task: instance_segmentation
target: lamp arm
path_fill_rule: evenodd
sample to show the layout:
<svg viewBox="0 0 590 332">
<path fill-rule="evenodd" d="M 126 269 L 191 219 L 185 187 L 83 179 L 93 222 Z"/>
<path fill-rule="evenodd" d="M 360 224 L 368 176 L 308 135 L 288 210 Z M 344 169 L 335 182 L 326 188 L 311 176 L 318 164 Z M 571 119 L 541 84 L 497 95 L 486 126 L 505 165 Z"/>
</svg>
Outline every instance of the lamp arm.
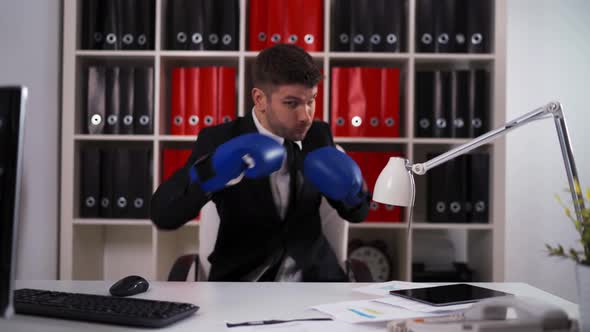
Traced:
<svg viewBox="0 0 590 332">
<path fill-rule="evenodd" d="M 423 163 L 408 164 L 408 170 L 418 175 L 423 175 L 429 170 L 439 165 L 477 148 L 502 136 L 512 130 L 536 120 L 547 118 L 551 116 L 554 120 L 559 140 L 567 176 L 575 210 L 578 221 L 583 224 L 583 219 L 582 212 L 584 208 L 584 201 L 574 160 L 572 148 L 566 123 L 561 104 L 557 102 L 551 102 L 543 106 L 521 116 L 507 123 L 502 127 L 490 131 Z"/>
</svg>

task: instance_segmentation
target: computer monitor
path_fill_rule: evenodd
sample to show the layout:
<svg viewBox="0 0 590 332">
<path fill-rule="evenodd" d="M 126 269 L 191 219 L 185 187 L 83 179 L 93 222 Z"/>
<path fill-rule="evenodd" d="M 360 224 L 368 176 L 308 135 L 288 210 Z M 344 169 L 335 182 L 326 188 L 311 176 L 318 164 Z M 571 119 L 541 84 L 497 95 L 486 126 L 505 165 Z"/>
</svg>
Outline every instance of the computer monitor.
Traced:
<svg viewBox="0 0 590 332">
<path fill-rule="evenodd" d="M 19 219 L 19 203 L 21 178 L 23 139 L 23 133 L 25 110 L 28 88 L 15 86 L 5 87 L 0 86 L 0 317 L 7 318 L 13 314 L 12 302 L 15 274 L 15 256 L 17 233 L 17 227 Z"/>
</svg>

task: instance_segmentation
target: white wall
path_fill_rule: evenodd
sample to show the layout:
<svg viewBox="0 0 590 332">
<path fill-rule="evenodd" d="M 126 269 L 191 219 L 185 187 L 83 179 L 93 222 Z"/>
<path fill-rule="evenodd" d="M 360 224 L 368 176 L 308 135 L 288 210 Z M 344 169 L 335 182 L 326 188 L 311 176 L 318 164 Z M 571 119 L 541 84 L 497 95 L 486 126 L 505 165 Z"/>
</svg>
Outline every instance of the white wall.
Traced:
<svg viewBox="0 0 590 332">
<path fill-rule="evenodd" d="M 507 118 L 511 119 L 553 100 L 559 100 L 564 106 L 581 184 L 585 188 L 590 186 L 590 157 L 588 143 L 590 140 L 590 0 L 509 0 L 508 5 L 507 50 Z M 548 258 L 544 248 L 545 243 L 575 245 L 577 238 L 573 226 L 569 223 L 553 195 L 560 194 L 570 202 L 571 198 L 563 191 L 568 185 L 553 121 L 547 120 L 521 128 L 507 136 L 507 183 L 506 264 L 505 268 L 507 281 L 519 281 L 526 282 L 573 301 L 577 301 L 574 268 L 573 263 L 554 258 Z"/>
<path fill-rule="evenodd" d="M 0 1 L 0 84 L 23 84 L 29 88 L 29 98 L 25 128 L 24 158 L 20 236 L 17 257 L 17 279 L 57 279 L 58 251 L 58 205 L 59 126 L 60 114 L 59 110 L 61 30 L 61 1 L 31 0 Z"/>
</svg>

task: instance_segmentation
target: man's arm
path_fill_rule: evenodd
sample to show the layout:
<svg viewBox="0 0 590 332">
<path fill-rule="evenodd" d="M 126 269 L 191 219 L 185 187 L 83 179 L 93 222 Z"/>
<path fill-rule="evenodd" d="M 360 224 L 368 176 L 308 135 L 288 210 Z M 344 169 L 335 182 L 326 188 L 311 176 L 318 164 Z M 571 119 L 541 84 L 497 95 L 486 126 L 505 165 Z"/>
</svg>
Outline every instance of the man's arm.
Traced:
<svg viewBox="0 0 590 332">
<path fill-rule="evenodd" d="M 362 194 L 364 198 L 361 201 L 357 206 L 351 207 L 347 205 L 341 201 L 334 200 L 326 197 L 327 200 L 332 207 L 337 210 L 338 214 L 344 219 L 350 222 L 354 223 L 358 223 L 362 222 L 366 219 L 368 215 L 371 198 L 371 194 L 366 190 L 366 185 L 363 180 L 363 187 L 364 189 Z"/>
<path fill-rule="evenodd" d="M 332 189 L 339 187 L 333 184 L 328 186 L 327 190 L 321 190 L 329 203 L 334 209 L 336 209 L 340 217 L 350 222 L 359 223 L 365 220 L 368 214 L 370 202 L 372 197 L 356 163 L 349 158 L 345 159 L 349 159 L 358 171 L 358 173 L 352 171 L 351 174 L 355 174 L 361 178 L 359 180 L 361 184 L 355 196 L 358 198 L 358 202 L 351 204 L 344 201 L 331 198 L 327 193 Z M 327 145 L 336 148 L 329 125 L 323 123 L 319 123 L 321 130 L 325 133 L 324 140 L 327 139 Z M 348 163 L 346 160 L 340 160 L 340 162 L 336 162 L 334 170 Z M 311 182 L 316 182 L 316 187 L 321 182 L 327 178 L 317 173 L 319 179 Z M 310 169 L 314 168 L 311 163 L 308 165 Z M 331 168 L 329 164 L 325 164 L 326 168 Z M 346 153 L 340 148 L 341 153 Z M 342 169 L 339 171 L 347 171 Z"/>
<path fill-rule="evenodd" d="M 179 170 L 167 181 L 161 185 L 153 196 L 152 203 L 152 219 L 159 228 L 166 229 L 178 228 L 197 214 L 200 210 L 215 194 L 228 186 L 235 185 L 244 177 L 249 178 L 258 178 L 267 176 L 281 167 L 285 154 L 284 147 L 271 138 L 257 133 L 249 133 L 230 138 L 228 129 L 221 127 L 213 127 L 201 131 L 194 150 L 185 167 Z"/>
<path fill-rule="evenodd" d="M 193 164 L 202 157 L 210 153 L 215 147 L 210 136 L 207 129 L 201 131 L 195 144 L 191 155 L 184 166 L 178 170 L 167 180 L 160 185 L 152 197 L 151 204 L 151 219 L 158 228 L 163 229 L 174 229 L 178 228 L 196 216 L 200 210 L 211 198 L 211 194 L 203 191 L 199 184 L 191 183 L 189 172 Z"/>
</svg>

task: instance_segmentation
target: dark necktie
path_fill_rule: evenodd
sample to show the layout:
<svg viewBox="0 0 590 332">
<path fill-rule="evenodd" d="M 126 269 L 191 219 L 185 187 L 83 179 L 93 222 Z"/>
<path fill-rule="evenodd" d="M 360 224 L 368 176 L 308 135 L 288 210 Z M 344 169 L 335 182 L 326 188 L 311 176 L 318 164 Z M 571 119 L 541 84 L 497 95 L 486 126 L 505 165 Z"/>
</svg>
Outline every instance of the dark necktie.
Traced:
<svg viewBox="0 0 590 332">
<path fill-rule="evenodd" d="M 287 165 L 290 177 L 290 183 L 289 204 L 288 211 L 295 207 L 297 188 L 297 172 L 299 168 L 300 151 L 299 146 L 294 142 L 286 139 L 284 144 L 287 154 Z"/>
</svg>

